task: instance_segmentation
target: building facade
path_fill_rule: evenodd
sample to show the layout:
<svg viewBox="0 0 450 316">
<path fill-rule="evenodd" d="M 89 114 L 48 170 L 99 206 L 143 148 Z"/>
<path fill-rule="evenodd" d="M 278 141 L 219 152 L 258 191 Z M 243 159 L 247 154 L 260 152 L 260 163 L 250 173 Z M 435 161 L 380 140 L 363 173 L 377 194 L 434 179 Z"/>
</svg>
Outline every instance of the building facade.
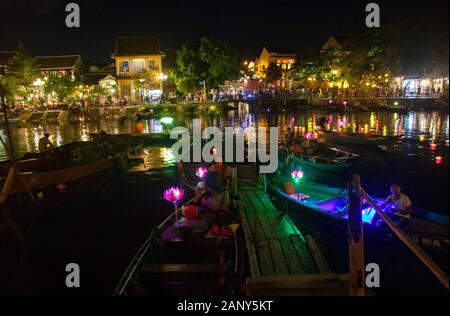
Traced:
<svg viewBox="0 0 450 316">
<path fill-rule="evenodd" d="M 115 61 L 116 67 L 116 74 L 119 97 L 126 100 L 143 102 L 155 100 L 161 97 L 163 88 L 163 83 L 165 76 L 163 73 L 163 61 L 164 54 L 160 49 L 159 38 L 154 36 L 149 36 L 145 37 L 120 37 L 116 39 L 116 49 L 112 57 Z"/>
<path fill-rule="evenodd" d="M 284 71 L 290 70 L 297 60 L 297 56 L 296 53 L 284 51 L 274 50 L 269 51 L 269 48 L 264 47 L 260 55 L 255 64 L 256 70 L 261 78 L 265 78 L 265 73 L 270 63 L 274 63 L 278 66 Z"/>
<path fill-rule="evenodd" d="M 297 54 L 294 52 L 290 52 L 286 50 L 274 49 L 270 49 L 264 46 L 258 59 L 256 59 L 254 63 L 252 62 L 249 63 L 249 67 L 252 67 L 252 71 L 260 78 L 266 78 L 267 70 L 271 63 L 276 64 L 281 69 L 282 77 L 277 84 L 280 86 L 285 87 L 289 72 L 297 61 Z"/>
</svg>

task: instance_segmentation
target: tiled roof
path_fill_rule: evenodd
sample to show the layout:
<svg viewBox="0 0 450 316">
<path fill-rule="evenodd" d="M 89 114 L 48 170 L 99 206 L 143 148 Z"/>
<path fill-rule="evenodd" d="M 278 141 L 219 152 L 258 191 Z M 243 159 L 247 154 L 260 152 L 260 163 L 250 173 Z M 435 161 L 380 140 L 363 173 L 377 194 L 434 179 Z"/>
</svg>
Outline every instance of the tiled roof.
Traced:
<svg viewBox="0 0 450 316">
<path fill-rule="evenodd" d="M 267 51 L 272 54 L 285 55 L 296 55 L 296 51 L 289 48 L 279 47 L 266 46 Z"/>
<path fill-rule="evenodd" d="M 17 53 L 13 51 L 8 51 L 6 52 L 0 52 L 0 65 L 6 65 L 6 64 L 10 58 L 11 58 Z"/>
<path fill-rule="evenodd" d="M 65 55 L 61 56 L 38 56 L 37 59 L 37 63 L 40 69 L 61 69 L 70 68 L 74 67 L 74 66 L 80 58 L 80 56 L 78 55 Z"/>
<path fill-rule="evenodd" d="M 144 55 L 165 55 L 161 52 L 159 42 L 159 38 L 155 36 L 145 36 L 143 37 L 120 37 L 116 39 L 116 48 L 115 52 L 112 56 L 121 56 Z"/>
</svg>

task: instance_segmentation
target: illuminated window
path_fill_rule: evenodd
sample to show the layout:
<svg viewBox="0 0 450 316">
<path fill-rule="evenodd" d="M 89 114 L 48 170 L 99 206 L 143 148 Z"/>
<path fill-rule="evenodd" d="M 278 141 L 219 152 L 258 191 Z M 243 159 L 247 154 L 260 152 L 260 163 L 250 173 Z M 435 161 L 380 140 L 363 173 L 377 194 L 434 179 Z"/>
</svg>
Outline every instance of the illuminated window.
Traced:
<svg viewBox="0 0 450 316">
<path fill-rule="evenodd" d="M 122 72 L 129 72 L 129 61 L 122 61 L 120 64 L 120 66 L 119 71 Z"/>
<path fill-rule="evenodd" d="M 139 72 L 143 70 L 144 70 L 144 59 L 133 59 L 132 61 L 133 71 L 135 72 Z"/>
<path fill-rule="evenodd" d="M 150 69 L 152 69 L 157 68 L 156 63 L 156 61 L 152 59 L 148 59 L 147 62 L 149 70 Z"/>
</svg>

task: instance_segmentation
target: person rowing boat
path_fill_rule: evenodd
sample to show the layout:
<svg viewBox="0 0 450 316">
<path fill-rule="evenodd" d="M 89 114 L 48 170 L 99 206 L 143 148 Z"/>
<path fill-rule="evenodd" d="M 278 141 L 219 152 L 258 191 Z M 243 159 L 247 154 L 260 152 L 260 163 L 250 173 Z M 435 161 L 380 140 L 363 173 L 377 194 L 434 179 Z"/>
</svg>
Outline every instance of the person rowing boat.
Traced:
<svg viewBox="0 0 450 316">
<path fill-rule="evenodd" d="M 384 209 L 389 206 L 392 208 L 387 209 L 386 212 L 387 215 L 398 222 L 398 224 L 405 224 L 410 219 L 412 211 L 412 204 L 410 198 L 405 194 L 401 192 L 401 186 L 395 182 L 390 185 L 390 195 L 386 199 L 380 206 L 380 208 Z M 372 221 L 378 225 L 379 225 L 381 220 L 377 213 Z"/>
</svg>

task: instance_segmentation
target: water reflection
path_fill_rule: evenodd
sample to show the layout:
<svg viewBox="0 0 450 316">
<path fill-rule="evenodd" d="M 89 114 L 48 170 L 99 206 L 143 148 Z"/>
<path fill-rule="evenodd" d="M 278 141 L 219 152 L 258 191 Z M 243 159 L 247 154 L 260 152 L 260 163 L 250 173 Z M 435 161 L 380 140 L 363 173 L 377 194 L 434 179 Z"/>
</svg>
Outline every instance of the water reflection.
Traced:
<svg viewBox="0 0 450 316">
<path fill-rule="evenodd" d="M 251 110 L 247 106 L 238 111 L 229 111 L 215 115 L 207 115 L 199 117 L 202 128 L 210 126 L 216 126 L 224 130 L 225 127 L 263 127 L 278 126 L 280 135 L 284 135 L 289 127 L 298 134 L 314 131 L 319 128 L 320 122 L 328 130 L 333 131 L 352 132 L 381 135 L 385 136 L 400 135 L 413 140 L 420 140 L 439 145 L 448 145 L 449 131 L 449 115 L 436 112 L 410 112 L 405 114 L 386 112 L 331 113 L 318 109 L 313 109 L 306 111 L 297 111 L 289 109 Z M 16 155 L 21 156 L 26 152 L 37 150 L 39 138 L 46 132 L 50 133 L 50 140 L 58 146 L 77 140 L 89 141 L 89 133 L 98 133 L 103 130 L 111 134 L 130 133 L 163 133 L 164 127 L 159 120 L 154 119 L 137 123 L 132 120 L 107 119 L 87 120 L 81 118 L 75 121 L 60 123 L 54 122 L 34 124 L 30 123 L 11 125 L 12 138 Z M 192 117 L 177 115 L 174 122 L 174 126 L 185 126 L 192 130 Z M 4 148 L 0 145 L 0 160 L 6 159 L 6 153 Z M 0 126 L 1 137 L 6 138 L 4 126 Z"/>
</svg>

